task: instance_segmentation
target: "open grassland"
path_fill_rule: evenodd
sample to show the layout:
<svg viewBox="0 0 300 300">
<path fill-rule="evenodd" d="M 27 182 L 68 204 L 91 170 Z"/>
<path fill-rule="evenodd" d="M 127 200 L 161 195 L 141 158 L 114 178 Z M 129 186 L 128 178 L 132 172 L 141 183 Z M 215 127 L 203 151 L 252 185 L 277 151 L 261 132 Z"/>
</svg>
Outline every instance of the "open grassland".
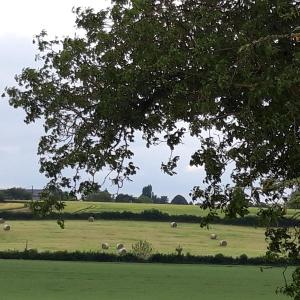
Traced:
<svg viewBox="0 0 300 300">
<path fill-rule="evenodd" d="M 20 261 L 0 260 L 0 279 L 1 299 L 6 300 L 83 300 L 107 299 L 112 300 L 177 300 L 181 299 L 230 300 L 282 300 L 287 298 L 275 294 L 276 287 L 283 284 L 283 279 L 281 275 L 281 269 L 275 268 L 260 272 L 258 267 L 246 266 L 185 265 L 138 264 L 65 262 L 31 261 Z"/>
<path fill-rule="evenodd" d="M 231 256 L 238 256 L 244 253 L 250 256 L 259 256 L 264 254 L 266 250 L 266 244 L 264 238 L 264 229 L 251 227 L 240 226 L 212 225 L 210 230 L 201 227 L 197 224 L 179 223 L 178 228 L 171 228 L 169 223 L 165 222 L 125 221 L 96 221 L 92 223 L 85 221 L 66 221 L 66 229 L 62 229 L 53 221 L 12 221 L 8 222 L 12 227 L 11 231 L 7 232 L 0 230 L 0 250 L 14 249 L 23 251 L 28 240 L 28 247 L 42 251 L 67 250 L 95 251 L 100 250 L 101 243 L 106 242 L 114 246 L 110 248 L 109 252 L 114 252 L 116 244 L 122 242 L 129 251 L 131 249 L 131 245 L 139 240 L 147 240 L 152 244 L 155 252 L 166 253 L 174 253 L 176 248 L 180 243 L 184 253 L 190 252 L 193 255 L 213 255 L 219 253 Z M 210 233 L 216 233 L 220 239 L 224 239 L 228 241 L 228 247 L 219 247 L 219 241 L 210 239 Z"/>
<path fill-rule="evenodd" d="M 88 213 L 111 212 L 120 212 L 127 211 L 137 213 L 139 213 L 145 210 L 156 209 L 162 212 L 167 213 L 170 215 L 188 215 L 203 216 L 208 213 L 196 205 L 183 205 L 161 204 L 154 204 L 132 203 L 118 203 L 96 202 L 74 201 L 69 201 L 65 202 L 66 206 L 64 211 L 67 213 L 79 213 L 83 212 Z M 20 202 L 4 203 L 0 203 L 0 212 L 8 210 L 19 212 L 29 211 L 25 204 L 30 202 L 28 201 L 18 201 Z M 288 209 L 286 215 L 291 216 L 297 212 L 300 212 L 300 210 Z M 251 207 L 253 208 L 249 208 L 250 215 L 255 215 L 259 209 Z"/>
<path fill-rule="evenodd" d="M 25 204 L 21 202 L 5 202 L 1 203 L 0 201 L 0 212 L 3 211 L 7 211 L 11 210 L 15 211 L 16 210 L 23 209 L 25 208 Z"/>
</svg>

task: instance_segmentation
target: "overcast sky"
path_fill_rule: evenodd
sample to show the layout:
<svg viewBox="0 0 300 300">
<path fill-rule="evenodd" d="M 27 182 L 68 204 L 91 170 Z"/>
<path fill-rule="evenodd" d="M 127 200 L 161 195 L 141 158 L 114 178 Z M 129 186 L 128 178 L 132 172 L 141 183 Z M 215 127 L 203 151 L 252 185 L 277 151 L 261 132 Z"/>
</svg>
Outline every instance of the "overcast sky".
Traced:
<svg viewBox="0 0 300 300">
<path fill-rule="evenodd" d="M 52 36 L 59 36 L 73 35 L 75 18 L 71 11 L 74 6 L 92 7 L 98 9 L 107 7 L 111 1 L 101 0 L 28 0 L 24 1 L 18 0 L 1 1 L 0 8 L 1 12 L 0 25 L 0 93 L 7 86 L 14 85 L 14 75 L 19 74 L 24 67 L 34 66 L 35 47 L 32 43 L 33 36 L 37 34 L 44 29 Z M 2 98 L 0 102 L 0 188 L 16 186 L 28 188 L 32 187 L 41 188 L 45 185 L 46 181 L 43 175 L 39 173 L 39 168 L 37 152 L 37 145 L 40 137 L 43 133 L 42 123 L 27 125 L 23 122 L 24 112 L 12 108 L 8 105 L 7 100 Z M 139 174 L 133 177 L 134 182 L 126 184 L 121 192 L 128 193 L 138 196 L 145 185 L 152 184 L 154 193 L 158 195 L 168 195 L 171 199 L 177 194 L 181 194 L 187 197 L 193 186 L 201 184 L 203 177 L 203 170 L 189 167 L 189 155 L 199 146 L 197 142 L 189 138 L 178 149 L 175 154 L 182 155 L 177 175 L 171 177 L 162 173 L 159 168 L 162 161 L 166 161 L 169 155 L 167 148 L 161 147 L 152 148 L 148 150 L 140 143 L 136 144 L 134 150 L 136 154 L 135 160 L 140 168 Z M 113 192 L 109 183 L 105 186 Z"/>
</svg>

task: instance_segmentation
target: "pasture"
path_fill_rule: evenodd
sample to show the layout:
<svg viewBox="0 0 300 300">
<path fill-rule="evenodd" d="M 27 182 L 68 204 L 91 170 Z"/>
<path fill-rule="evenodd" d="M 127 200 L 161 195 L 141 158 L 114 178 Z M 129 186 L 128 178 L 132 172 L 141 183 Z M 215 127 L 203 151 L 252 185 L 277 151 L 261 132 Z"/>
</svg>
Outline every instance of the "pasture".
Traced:
<svg viewBox="0 0 300 300">
<path fill-rule="evenodd" d="M 275 294 L 275 289 L 283 283 L 281 269 L 273 268 L 260 272 L 259 267 L 247 266 L 184 265 L 150 264 L 107 263 L 63 262 L 4 260 L 0 260 L 0 284 L 1 294 L 0 299 L 7 300 L 79 300 L 83 299 L 88 300 L 104 299 L 115 300 L 151 300 L 155 299 L 160 300 L 196 299 L 215 300 L 221 299 L 226 300 L 283 300 L 288 298 Z"/>
<path fill-rule="evenodd" d="M 189 253 L 193 255 L 213 255 L 219 253 L 231 256 L 238 256 L 244 253 L 250 256 L 257 256 L 264 255 L 266 248 L 266 243 L 264 239 L 264 229 L 244 226 L 212 225 L 210 229 L 202 228 L 197 224 L 183 223 L 179 223 L 177 228 L 171 228 L 169 223 L 165 222 L 125 221 L 117 221 L 97 220 L 92 223 L 85 221 L 66 221 L 66 226 L 63 230 L 57 225 L 55 221 L 47 220 L 43 221 L 8 221 L 12 228 L 8 233 L 0 229 L 0 250 L 14 249 L 23 251 L 28 240 L 28 247 L 42 251 L 68 250 L 73 251 L 77 250 L 84 251 L 95 251 L 100 250 L 100 244 L 106 242 L 113 246 L 107 251 L 115 252 L 115 245 L 120 242 L 124 243 L 126 248 L 130 250 L 132 244 L 140 240 L 146 240 L 152 244 L 155 252 L 166 253 L 174 253 L 176 247 L 180 244 L 183 249 L 183 253 Z M 220 239 L 228 240 L 228 247 L 219 247 L 219 240 L 210 240 L 210 233 L 216 233 Z"/>
<path fill-rule="evenodd" d="M 74 201 L 65 201 L 66 206 L 63 212 L 70 213 L 79 213 L 84 212 L 88 213 L 109 212 L 120 212 L 127 211 L 137 213 L 139 213 L 145 210 L 156 209 L 164 213 L 168 213 L 170 215 L 188 215 L 203 216 L 208 213 L 196 205 L 184 205 L 162 204 L 129 203 L 103 202 L 96 202 Z M 19 212 L 29 211 L 25 204 L 30 202 L 28 201 L 18 201 L 9 203 L 9 202 L 0 203 L 0 212 L 8 210 Z M 291 216 L 300 210 L 291 209 L 287 209 L 287 215 Z M 253 207 L 249 208 L 250 215 L 255 215 L 259 209 Z M 224 214 L 220 213 L 220 217 Z"/>
</svg>

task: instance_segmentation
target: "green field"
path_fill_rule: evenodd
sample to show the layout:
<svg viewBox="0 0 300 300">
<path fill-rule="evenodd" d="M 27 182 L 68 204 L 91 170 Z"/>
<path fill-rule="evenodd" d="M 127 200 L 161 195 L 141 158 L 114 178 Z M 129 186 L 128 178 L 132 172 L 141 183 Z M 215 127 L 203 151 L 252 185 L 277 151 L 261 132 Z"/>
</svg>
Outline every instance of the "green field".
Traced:
<svg viewBox="0 0 300 300">
<path fill-rule="evenodd" d="M 91 300 L 101 299 L 116 300 L 179 300 L 183 299 L 192 300 L 196 299 L 211 300 L 254 300 L 282 300 L 287 298 L 275 294 L 276 287 L 284 283 L 281 274 L 282 269 L 274 268 L 260 272 L 259 267 L 246 266 L 182 265 L 100 263 L 30 261 L 0 260 L 0 300 L 7 300 Z"/>
<path fill-rule="evenodd" d="M 207 214 L 207 211 L 202 210 L 196 205 L 183 205 L 161 204 L 154 204 L 132 203 L 116 203 L 94 202 L 70 201 L 66 203 L 65 212 L 70 213 L 91 212 L 89 213 L 106 212 L 116 211 L 119 212 L 128 211 L 138 213 L 144 211 L 144 210 L 155 209 L 159 210 L 170 215 L 183 215 L 185 214 L 190 215 L 203 216 Z M 25 203 L 29 201 L 22 201 L 24 202 L 6 203 L 0 203 L 0 212 L 5 210 L 24 211 L 29 211 L 29 209 L 25 207 Z M 291 215 L 300 210 L 288 209 L 287 211 L 287 215 Z M 258 208 L 250 208 L 249 210 L 251 215 L 256 214 Z"/>
<path fill-rule="evenodd" d="M 140 239 L 149 241 L 157 252 L 166 253 L 170 253 L 175 252 L 175 248 L 180 244 L 183 248 L 184 253 L 189 252 L 194 255 L 207 255 L 221 253 L 232 256 L 238 256 L 244 253 L 250 256 L 259 256 L 264 254 L 266 249 L 266 244 L 264 240 L 264 229 L 244 226 L 212 225 L 211 229 L 202 228 L 197 224 L 183 223 L 179 223 L 177 228 L 171 228 L 169 223 L 165 222 L 125 221 L 108 221 L 104 220 L 91 223 L 87 221 L 66 221 L 66 228 L 61 230 L 55 221 L 9 221 L 12 227 L 11 231 L 7 232 L 0 230 L 0 250 L 12 249 L 23 250 L 27 239 L 29 247 L 43 251 L 48 250 L 52 251 L 59 250 L 90 250 L 95 251 L 100 250 L 101 243 L 106 242 L 113 246 L 110 251 L 115 251 L 115 244 L 122 242 L 128 250 L 131 249 L 131 245 Z M 210 239 L 210 233 L 217 233 L 220 239 L 224 239 L 228 241 L 228 247 L 220 247 L 218 241 Z"/>
</svg>

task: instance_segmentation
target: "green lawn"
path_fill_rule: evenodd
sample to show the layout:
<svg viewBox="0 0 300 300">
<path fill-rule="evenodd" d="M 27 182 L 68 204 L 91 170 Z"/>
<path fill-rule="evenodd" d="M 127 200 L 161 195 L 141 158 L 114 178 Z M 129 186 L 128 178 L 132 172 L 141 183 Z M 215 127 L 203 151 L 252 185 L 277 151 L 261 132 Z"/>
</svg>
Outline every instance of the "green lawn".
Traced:
<svg viewBox="0 0 300 300">
<path fill-rule="evenodd" d="M 238 256 L 245 253 L 249 256 L 259 256 L 264 254 L 266 249 L 266 244 L 264 238 L 264 229 L 251 227 L 239 226 L 217 225 L 212 225 L 210 230 L 201 227 L 197 224 L 179 223 L 177 228 L 171 228 L 169 223 L 165 222 L 121 221 L 108 221 L 104 220 L 91 223 L 87 221 L 66 221 L 66 228 L 61 230 L 55 221 L 7 221 L 12 226 L 11 231 L 7 232 L 0 230 L 0 250 L 13 249 L 23 250 L 25 248 L 26 240 L 28 240 L 28 247 L 42 250 L 91 250 L 96 251 L 100 249 L 101 243 L 107 242 L 112 246 L 110 251 L 115 251 L 115 244 L 122 242 L 128 250 L 131 249 L 131 245 L 140 239 L 149 241 L 157 252 L 170 253 L 175 252 L 175 248 L 180 244 L 183 248 L 184 253 L 189 252 L 194 255 L 205 255 L 221 253 L 232 256 Z M 210 233 L 216 233 L 220 239 L 224 239 L 228 241 L 228 247 L 220 247 L 218 241 L 210 239 Z"/>
<path fill-rule="evenodd" d="M 28 261 L 0 260 L 0 300 L 7 300 L 97 300 L 101 299 L 114 300 L 192 300 L 196 299 L 211 300 L 254 300 L 283 300 L 288 298 L 275 294 L 276 287 L 283 284 L 283 279 L 281 275 L 281 269 L 274 268 L 260 272 L 259 267 L 247 266 L 185 265 L 138 264 L 66 262 Z"/>
</svg>

